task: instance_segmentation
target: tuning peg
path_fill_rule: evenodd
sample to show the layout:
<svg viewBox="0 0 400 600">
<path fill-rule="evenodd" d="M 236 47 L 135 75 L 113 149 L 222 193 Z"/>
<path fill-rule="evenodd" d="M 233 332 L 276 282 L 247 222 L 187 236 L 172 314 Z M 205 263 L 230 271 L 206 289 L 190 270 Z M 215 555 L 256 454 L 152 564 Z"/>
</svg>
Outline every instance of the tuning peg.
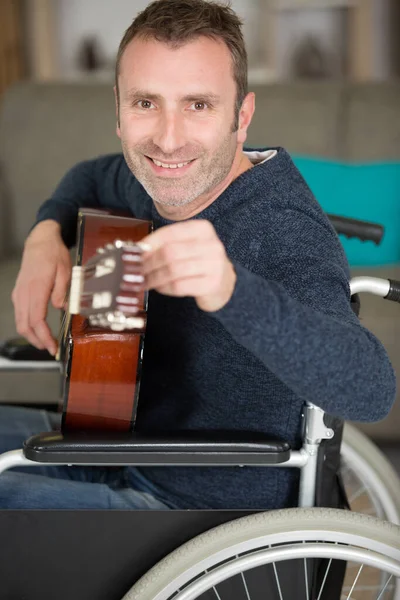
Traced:
<svg viewBox="0 0 400 600">
<path fill-rule="evenodd" d="M 97 247 L 96 253 L 101 254 L 105 253 L 105 249 L 103 247 L 99 247 L 98 249 Z"/>
<path fill-rule="evenodd" d="M 142 257 L 138 254 L 132 253 L 128 252 L 130 253 L 123 253 L 122 256 L 122 260 L 128 263 L 141 263 L 142 261 Z"/>
</svg>

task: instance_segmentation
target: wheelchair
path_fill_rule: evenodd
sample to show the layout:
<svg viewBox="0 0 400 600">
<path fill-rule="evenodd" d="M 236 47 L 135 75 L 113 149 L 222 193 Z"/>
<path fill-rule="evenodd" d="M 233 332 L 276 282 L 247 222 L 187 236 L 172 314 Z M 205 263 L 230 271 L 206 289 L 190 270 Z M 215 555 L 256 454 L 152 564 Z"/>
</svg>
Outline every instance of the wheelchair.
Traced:
<svg viewBox="0 0 400 600">
<path fill-rule="evenodd" d="M 27 440 L 23 450 L 10 451 L 0 456 L 0 471 L 16 466 L 45 464 L 152 465 L 264 466 L 271 468 L 287 467 L 300 468 L 299 508 L 263 512 L 229 511 L 143 511 L 5 511 L 7 515 L 1 515 L 3 539 L 8 541 L 0 553 L 0 575 L 3 590 L 12 592 L 6 598 L 100 600 L 226 600 L 244 600 L 302 598 L 317 600 L 361 599 L 400 600 L 400 526 L 371 516 L 346 510 L 346 498 L 340 495 L 340 487 L 326 476 L 324 466 L 332 458 L 329 445 L 341 429 L 326 426 L 327 415 L 318 407 L 306 403 L 304 411 L 304 438 L 301 450 L 290 450 L 288 443 L 257 439 L 245 442 L 235 433 L 235 440 L 212 442 L 206 439 L 165 441 L 132 437 L 129 445 L 116 440 L 108 443 L 100 438 L 63 438 L 61 434 L 40 434 Z M 62 560 L 66 567 L 61 577 L 82 575 L 80 565 L 91 560 L 95 562 L 95 571 L 84 585 L 65 580 L 65 587 L 53 593 L 60 576 L 60 567 L 52 565 L 52 575 L 48 573 L 48 554 L 53 548 L 56 562 Z M 10 540 L 21 537 L 25 540 L 28 529 L 30 539 L 24 546 L 25 561 L 21 562 L 21 545 L 9 547 Z M 10 563 L 25 566 L 24 578 L 10 567 Z M 98 546 L 111 544 L 109 551 L 99 553 Z M 16 591 L 30 591 L 28 596 L 14 596 Z M 50 579 L 53 585 L 43 584 Z"/>
<path fill-rule="evenodd" d="M 110 440 L 100 434 L 88 436 L 78 434 L 66 436 L 53 432 L 36 435 L 26 441 L 23 450 L 10 451 L 0 456 L 0 472 L 13 467 L 43 464 L 94 465 L 129 465 L 254 466 L 300 468 L 299 508 L 269 511 L 163 511 L 155 514 L 151 511 L 118 511 L 113 515 L 92 511 L 88 514 L 63 512 L 57 523 L 63 520 L 64 532 L 73 524 L 80 526 L 80 541 L 83 545 L 88 524 L 90 532 L 96 531 L 90 550 L 92 558 L 99 542 L 114 541 L 113 552 L 115 556 L 115 529 L 120 536 L 117 543 L 134 563 L 113 570 L 113 560 L 101 565 L 102 574 L 97 573 L 96 592 L 86 586 L 83 596 L 78 588 L 64 596 L 60 585 L 47 596 L 45 587 L 31 589 L 27 596 L 10 593 L 7 597 L 74 599 L 118 600 L 123 590 L 123 600 L 256 600 L 260 599 L 351 600 L 400 600 L 400 526 L 400 484 L 398 478 L 372 444 L 347 424 L 342 445 L 343 423 L 327 415 L 318 407 L 306 402 L 303 414 L 303 444 L 299 450 L 292 450 L 285 441 L 271 441 L 265 436 L 230 435 L 218 441 L 202 436 L 164 440 L 140 436 Z M 342 472 L 352 471 L 371 492 L 374 517 L 348 509 L 346 494 L 336 475 L 342 460 Z M 57 516 L 52 511 L 24 512 L 12 511 L 2 533 L 7 540 L 28 521 L 32 530 L 49 529 Z M 400 301 L 400 283 L 372 278 L 356 278 L 350 284 L 353 300 L 361 292 L 372 292 L 382 297 Z M 33 579 L 44 559 L 41 555 L 35 560 L 36 546 L 43 548 L 37 536 L 28 564 Z M 124 582 L 109 589 L 110 570 L 123 576 Z M 115 523 L 124 518 L 125 543 L 121 530 Z M 76 544 L 73 548 L 78 561 L 83 559 Z M 10 561 L 3 558 L 0 562 L 9 570 Z M 45 550 L 52 536 L 48 534 L 44 546 Z M 71 560 L 71 545 L 66 553 Z M 362 454 L 368 445 L 369 455 Z"/>
</svg>

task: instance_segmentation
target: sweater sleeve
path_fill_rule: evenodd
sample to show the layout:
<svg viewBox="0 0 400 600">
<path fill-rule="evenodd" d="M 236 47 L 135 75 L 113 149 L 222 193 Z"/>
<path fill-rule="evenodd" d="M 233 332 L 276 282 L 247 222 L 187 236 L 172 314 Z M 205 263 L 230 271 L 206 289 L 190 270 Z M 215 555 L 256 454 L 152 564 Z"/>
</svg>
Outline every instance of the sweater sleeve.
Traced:
<svg viewBox="0 0 400 600">
<path fill-rule="evenodd" d="M 41 205 L 38 211 L 35 226 L 40 222 L 49 219 L 57 221 L 61 226 L 61 231 L 63 239 L 67 246 L 70 247 L 74 245 L 75 240 L 78 212 L 81 207 L 99 208 L 96 192 L 95 167 L 95 160 L 89 160 L 77 164 L 68 171 L 61 180 L 50 198 Z"/>
<path fill-rule="evenodd" d="M 373 422 L 384 418 L 390 410 L 396 396 L 396 384 L 394 372 L 384 348 L 378 339 L 362 325 L 351 309 L 348 266 L 336 235 L 329 228 L 297 212 L 286 211 L 283 228 L 290 228 L 295 223 L 296 242 L 275 230 L 261 245 L 256 267 L 249 270 L 236 263 L 237 282 L 231 300 L 219 311 L 212 313 L 238 343 L 244 346 L 298 396 L 317 405 L 330 414 L 349 420 Z M 274 274 L 271 278 L 271 264 Z"/>
<path fill-rule="evenodd" d="M 114 208 L 127 210 L 127 206 L 123 199 L 123 191 L 119 189 L 121 180 L 119 174 L 123 164 L 122 156 L 117 154 L 100 156 L 95 159 L 79 162 L 68 171 L 61 180 L 50 198 L 40 206 L 34 226 L 45 219 L 51 219 L 60 223 L 62 236 L 64 241 L 68 247 L 72 247 L 75 243 L 78 212 L 80 208 Z"/>
</svg>

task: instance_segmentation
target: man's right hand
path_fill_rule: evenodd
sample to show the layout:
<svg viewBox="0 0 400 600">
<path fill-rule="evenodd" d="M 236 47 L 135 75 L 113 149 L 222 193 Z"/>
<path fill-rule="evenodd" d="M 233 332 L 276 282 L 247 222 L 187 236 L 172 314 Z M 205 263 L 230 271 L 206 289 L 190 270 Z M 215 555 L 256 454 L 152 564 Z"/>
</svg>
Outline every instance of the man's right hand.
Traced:
<svg viewBox="0 0 400 600">
<path fill-rule="evenodd" d="M 15 319 L 17 332 L 28 340 L 31 344 L 40 349 L 46 348 L 52 355 L 56 355 L 57 345 L 46 322 L 48 304 L 50 299 L 55 308 L 62 308 L 70 281 L 72 268 L 69 252 L 62 239 L 60 226 L 55 220 L 45 220 L 37 225 L 26 240 L 20 269 L 12 295 L 15 313 Z"/>
</svg>

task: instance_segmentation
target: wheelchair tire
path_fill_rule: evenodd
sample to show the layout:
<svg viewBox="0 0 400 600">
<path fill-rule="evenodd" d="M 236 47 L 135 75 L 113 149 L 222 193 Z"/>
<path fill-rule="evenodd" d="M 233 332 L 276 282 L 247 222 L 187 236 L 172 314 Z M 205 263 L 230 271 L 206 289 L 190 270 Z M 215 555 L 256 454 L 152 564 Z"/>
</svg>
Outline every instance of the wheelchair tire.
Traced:
<svg viewBox="0 0 400 600">
<path fill-rule="evenodd" d="M 141 578 L 122 599 L 125 600 L 194 600 L 206 591 L 234 576 L 269 562 L 260 563 L 260 552 L 279 552 L 289 554 L 295 550 L 299 555 L 304 547 L 304 557 L 315 556 L 347 561 L 354 559 L 349 554 L 359 555 L 366 565 L 377 566 L 393 577 L 400 578 L 400 527 L 369 516 L 337 509 L 309 508 L 304 509 L 298 508 L 265 512 L 238 519 L 212 529 L 194 538 L 167 556 Z M 273 561 L 281 561 L 286 559 L 276 558 L 273 553 Z M 373 556 L 377 565 L 368 562 Z"/>
<path fill-rule="evenodd" d="M 341 446 L 341 461 L 353 471 L 365 487 L 376 509 L 376 516 L 400 525 L 400 479 L 392 465 L 385 456 L 369 438 L 356 428 L 347 422 L 344 426 L 343 438 Z"/>
</svg>

